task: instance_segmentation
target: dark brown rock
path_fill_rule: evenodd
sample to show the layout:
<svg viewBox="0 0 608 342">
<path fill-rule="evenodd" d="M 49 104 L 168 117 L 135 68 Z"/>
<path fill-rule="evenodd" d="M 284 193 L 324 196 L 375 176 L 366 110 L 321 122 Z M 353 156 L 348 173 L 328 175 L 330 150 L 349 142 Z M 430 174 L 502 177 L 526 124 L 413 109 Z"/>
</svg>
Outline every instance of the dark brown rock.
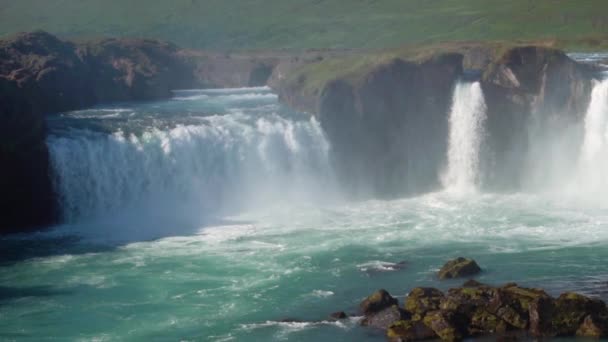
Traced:
<svg viewBox="0 0 608 342">
<path fill-rule="evenodd" d="M 540 337 L 549 336 L 553 336 L 554 334 L 552 327 L 553 314 L 555 307 L 554 298 L 541 297 L 531 301 L 529 308 L 529 318 L 530 324 L 529 331 L 532 336 Z"/>
<path fill-rule="evenodd" d="M 604 302 L 592 299 L 579 294 L 569 292 L 561 295 L 555 302 L 555 308 L 552 321 L 553 330 L 557 336 L 572 336 L 578 331 L 587 316 L 591 315 L 595 318 L 608 317 L 608 311 Z"/>
<path fill-rule="evenodd" d="M 189 88 L 196 84 L 191 66 L 178 56 L 179 50 L 176 46 L 169 43 L 154 40 L 136 39 L 103 39 L 79 44 L 76 51 L 88 69 L 88 86 L 96 103 L 116 101 L 151 100 L 173 96 L 170 90 L 177 89 Z"/>
<path fill-rule="evenodd" d="M 348 317 L 348 315 L 344 312 L 342 311 L 338 311 L 340 312 L 335 312 L 330 315 L 330 318 L 334 320 L 338 320 L 347 319 Z"/>
<path fill-rule="evenodd" d="M 407 295 L 405 302 L 405 310 L 415 315 L 424 316 L 427 312 L 439 310 L 440 304 L 445 295 L 442 292 L 434 288 L 415 288 Z"/>
<path fill-rule="evenodd" d="M 475 261 L 471 259 L 459 257 L 459 258 L 452 260 L 448 262 L 439 270 L 438 275 L 439 279 L 447 279 L 463 277 L 474 275 L 482 271 L 481 269 Z"/>
<path fill-rule="evenodd" d="M 395 305 L 398 305 L 398 300 L 394 298 L 385 290 L 381 289 L 376 292 L 370 296 L 360 303 L 360 308 L 363 313 L 367 316 L 381 311 L 387 308 L 389 308 Z"/>
<path fill-rule="evenodd" d="M 474 313 L 479 309 L 495 312 L 496 311 L 491 309 L 490 305 L 494 299 L 497 289 L 486 286 L 479 286 L 481 287 L 469 288 L 462 288 L 450 289 L 445 297 L 441 300 L 440 309 L 448 311 L 457 312 L 467 317 L 471 318 Z"/>
<path fill-rule="evenodd" d="M 352 190 L 352 195 L 358 197 L 386 197 L 426 191 L 438 186 L 437 171 L 443 164 L 447 147 L 445 141 L 448 130 L 446 116 L 451 103 L 453 84 L 462 73 L 462 55 L 447 53 L 433 56 L 420 61 L 410 61 L 398 58 L 371 65 L 366 64 L 353 75 L 342 75 L 330 77 L 319 85 L 316 80 L 320 75 L 313 72 L 297 74 L 287 77 L 275 87 L 279 91 L 281 101 L 295 108 L 316 114 L 331 143 L 330 157 L 344 188 Z"/>
<path fill-rule="evenodd" d="M 368 314 L 361 322 L 361 325 L 374 328 L 385 330 L 394 323 L 411 317 L 408 313 L 401 309 L 397 305 L 393 305 L 378 312 Z"/>
<path fill-rule="evenodd" d="M 486 68 L 481 82 L 487 106 L 486 130 L 491 139 L 488 139 L 482 156 L 485 182 L 495 188 L 501 189 L 518 187 L 526 176 L 522 172 L 530 142 L 528 130 L 533 112 L 535 123 L 540 127 L 546 127 L 551 124 L 560 123 L 563 127 L 581 121 L 589 102 L 595 71 L 590 66 L 571 60 L 564 52 L 546 47 L 527 46 L 510 49 Z"/>
<path fill-rule="evenodd" d="M 424 324 L 431 328 L 439 338 L 443 341 L 458 341 L 462 339 L 463 335 L 458 325 L 455 321 L 453 313 L 441 311 L 434 311 L 427 314 L 424 318 Z"/>
<path fill-rule="evenodd" d="M 600 317 L 596 315 L 587 315 L 584 320 L 581 324 L 576 332 L 577 336 L 594 338 L 598 339 L 608 336 L 608 319 L 604 316 L 605 317 Z"/>
<path fill-rule="evenodd" d="M 507 326 L 506 322 L 495 315 L 487 312 L 482 308 L 477 308 L 470 319 L 470 322 L 467 329 L 469 335 L 473 336 L 490 334 L 503 333 L 507 330 Z"/>
<path fill-rule="evenodd" d="M 416 321 L 410 320 L 402 320 L 394 323 L 388 328 L 387 332 L 387 336 L 388 340 L 392 342 L 396 342 L 417 341 L 436 338 L 437 336 L 434 331 L 427 326 L 420 320 Z"/>
</svg>

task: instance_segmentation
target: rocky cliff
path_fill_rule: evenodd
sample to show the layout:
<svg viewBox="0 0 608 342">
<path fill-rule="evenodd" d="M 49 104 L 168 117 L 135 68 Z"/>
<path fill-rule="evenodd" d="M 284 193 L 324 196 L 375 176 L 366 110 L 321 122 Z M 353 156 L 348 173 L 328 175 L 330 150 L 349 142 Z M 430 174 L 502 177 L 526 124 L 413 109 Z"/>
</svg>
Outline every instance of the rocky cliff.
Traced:
<svg viewBox="0 0 608 342">
<path fill-rule="evenodd" d="M 178 49 L 170 44 L 147 40 L 117 40 L 111 39 L 93 42 L 77 43 L 63 41 L 45 32 L 20 34 L 0 42 L 0 154 L 1 165 L 0 172 L 0 233 L 28 230 L 48 225 L 56 221 L 56 205 L 52 191 L 48 152 L 45 143 L 46 135 L 45 114 L 87 107 L 101 102 L 143 100 L 169 97 L 171 89 L 192 86 L 196 82 L 189 64 L 177 55 Z"/>
<path fill-rule="evenodd" d="M 332 157 L 340 178 L 348 189 L 374 196 L 393 196 L 428 191 L 438 186 L 439 175 L 444 169 L 446 162 L 449 111 L 454 83 L 459 79 L 478 79 L 481 83 L 487 105 L 486 139 L 482 147 L 482 166 L 485 183 L 497 189 L 516 189 L 520 185 L 529 147 L 528 142 L 532 127 L 544 127 L 545 134 L 550 134 L 552 126 L 562 127 L 575 122 L 581 122 L 589 101 L 593 79 L 596 75 L 595 67 L 575 62 L 562 52 L 548 47 L 524 46 L 518 47 L 463 45 L 429 49 L 422 55 L 403 53 L 404 57 L 389 58 L 377 57 L 337 58 L 304 65 L 276 84 L 270 83 L 278 91 L 281 101 L 291 107 L 317 115 L 332 144 Z"/>
<path fill-rule="evenodd" d="M 447 130 L 446 114 L 450 105 L 453 84 L 462 72 L 462 54 L 440 54 L 414 61 L 397 58 L 359 62 L 348 64 L 349 60 L 331 61 L 309 66 L 305 72 L 295 73 L 278 87 L 281 100 L 298 109 L 316 113 L 332 145 L 332 160 L 343 186 L 355 195 L 387 197 L 430 190 L 438 185 L 438 171 L 444 159 Z M 341 71 L 337 76 L 334 67 Z"/>
<path fill-rule="evenodd" d="M 3 134 L 0 138 L 0 160 L 2 164 L 0 190 L 0 234 L 33 229 L 51 224 L 57 220 L 57 206 L 52 191 L 48 152 L 45 145 L 46 134 L 45 116 L 59 112 L 89 107 L 100 103 L 162 99 L 172 96 L 171 90 L 189 88 L 214 88 L 260 86 L 266 85 L 278 65 L 285 62 L 288 68 L 292 63 L 293 55 L 279 52 L 243 54 L 226 54 L 183 50 L 172 44 L 155 40 L 137 39 L 106 39 L 77 42 L 64 41 L 44 31 L 19 34 L 0 41 L 0 128 Z M 307 62 L 306 58 L 295 60 Z"/>
<path fill-rule="evenodd" d="M 196 87 L 234 87 L 270 85 L 277 91 L 282 102 L 295 109 L 316 114 L 332 144 L 331 158 L 343 187 L 359 197 L 388 197 L 431 191 L 439 186 L 439 175 L 445 168 L 448 130 L 448 117 L 454 83 L 459 79 L 472 77 L 465 69 L 481 71 L 481 82 L 487 104 L 487 135 L 491 137 L 483 146 L 483 173 L 488 183 L 500 188 L 514 187 L 520 180 L 528 144 L 530 121 L 534 120 L 542 126 L 556 122 L 580 121 L 589 100 L 594 68 L 571 61 L 563 52 L 543 47 L 513 47 L 474 44 L 425 47 L 394 52 L 356 53 L 349 51 L 307 51 L 299 55 L 283 52 L 236 54 L 181 50 L 172 44 L 151 40 L 108 39 L 76 43 L 63 41 L 43 31 L 18 35 L 0 42 L 0 102 L 2 182 L 0 233 L 44 226 L 57 220 L 45 142 L 46 135 L 44 115 L 52 113 L 91 106 L 101 102 L 147 100 L 170 97 L 172 89 Z"/>
<path fill-rule="evenodd" d="M 508 50 L 485 69 L 482 81 L 482 85 L 488 107 L 487 134 L 491 137 L 485 149 L 485 163 L 484 170 L 487 184 L 492 184 L 498 189 L 512 188 L 521 185 L 523 169 L 531 135 L 550 134 L 557 129 L 582 120 L 589 102 L 595 70 L 592 66 L 575 62 L 561 51 L 545 47 L 525 46 Z M 533 131 L 534 127 L 543 127 L 545 129 Z"/>
</svg>

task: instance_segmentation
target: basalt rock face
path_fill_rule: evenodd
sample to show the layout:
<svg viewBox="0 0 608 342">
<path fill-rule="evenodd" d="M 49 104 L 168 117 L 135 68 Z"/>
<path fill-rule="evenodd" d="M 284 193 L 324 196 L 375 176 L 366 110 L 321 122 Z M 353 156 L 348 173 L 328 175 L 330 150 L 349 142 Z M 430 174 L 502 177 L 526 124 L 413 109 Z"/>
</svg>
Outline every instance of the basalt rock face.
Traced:
<svg viewBox="0 0 608 342">
<path fill-rule="evenodd" d="M 0 234 L 11 233 L 35 228 L 52 223 L 56 218 L 56 207 L 50 179 L 49 158 L 45 143 L 46 132 L 44 117 L 36 112 L 30 98 L 24 98 L 15 82 L 0 78 L 0 166 L 0 223 Z"/>
<path fill-rule="evenodd" d="M 76 52 L 86 66 L 88 74 L 87 87 L 95 103 L 117 101 L 150 100 L 170 97 L 172 89 L 189 88 L 196 84 L 195 78 L 191 66 L 178 55 L 180 49 L 169 43 L 151 40 L 105 39 L 103 40 L 83 43 L 78 45 Z"/>
<path fill-rule="evenodd" d="M 437 186 L 438 174 L 446 153 L 446 138 L 448 131 L 446 116 L 450 105 L 453 85 L 462 72 L 462 56 L 457 54 L 445 54 L 418 63 L 397 59 L 375 67 L 357 80 L 337 79 L 327 83 L 318 98 L 318 117 L 332 144 L 332 160 L 345 188 L 353 189 L 361 194 L 383 197 L 428 191 Z M 300 99 L 301 103 L 312 102 Z"/>
<path fill-rule="evenodd" d="M 223 88 L 256 87 L 267 85 L 275 67 L 281 62 L 282 58 L 271 56 L 255 56 L 232 54 L 227 54 L 209 53 L 194 51 L 181 51 L 180 55 L 191 67 L 193 76 L 198 87 L 205 88 Z"/>
<path fill-rule="evenodd" d="M 524 169 L 526 154 L 529 148 L 530 134 L 538 135 L 547 134 L 573 123 L 581 121 L 589 102 L 595 70 L 592 66 L 575 62 L 561 51 L 548 48 L 531 46 L 509 49 L 503 56 L 493 63 L 485 70 L 482 80 L 482 86 L 487 106 L 487 134 L 490 138 L 485 149 L 486 155 L 481 159 L 486 163 L 483 167 L 487 184 L 493 184 L 498 188 L 516 188 L 521 184 L 522 176 L 520 172 Z M 531 131 L 534 127 L 542 127 L 541 131 Z"/>
<path fill-rule="evenodd" d="M 31 33 L 24 33 L 0 42 L 0 76 L 16 83 L 21 92 L 34 104 L 34 110 L 46 113 L 50 113 L 81 108 L 104 102 L 159 99 L 171 96 L 171 89 L 190 87 L 196 84 L 190 65 L 179 56 L 179 49 L 172 44 L 151 40 L 107 39 L 81 43 L 63 41 L 45 32 L 40 31 Z"/>
<path fill-rule="evenodd" d="M 527 334 L 537 338 L 561 336 L 566 337 L 576 336 L 597 338 L 606 337 L 608 332 L 608 310 L 604 302 L 573 293 L 565 293 L 556 299 L 550 296 L 544 290 L 520 287 L 516 284 L 509 284 L 499 287 L 494 287 L 477 283 L 475 286 L 469 286 L 450 289 L 445 293 L 433 288 L 414 288 L 406 298 L 404 310 L 398 311 L 395 306 L 378 313 L 366 312 L 361 324 L 372 328 L 385 329 L 389 341 L 414 341 L 440 338 L 444 341 L 458 341 L 467 337 L 490 336 L 500 339 L 517 335 Z M 369 324 L 369 322 L 379 322 L 380 324 Z"/>
<path fill-rule="evenodd" d="M 194 79 L 187 63 L 177 55 L 177 48 L 169 44 L 146 40 L 106 40 L 79 44 L 63 41 L 45 32 L 33 32 L 20 34 L 0 42 L 0 135 L 0 234 L 36 229 L 56 222 L 57 204 L 52 190 L 49 157 L 46 146 L 45 114 L 88 107 L 101 102 L 157 99 L 171 96 L 170 90 L 193 85 Z"/>
<path fill-rule="evenodd" d="M 17 86 L 19 94 L 31 103 L 35 112 L 45 112 L 49 113 L 88 106 L 94 103 L 88 84 L 90 83 L 88 68 L 76 52 L 76 46 L 72 43 L 63 41 L 45 32 L 38 32 L 19 34 L 12 38 L 0 41 L 0 77 L 13 82 Z"/>
</svg>

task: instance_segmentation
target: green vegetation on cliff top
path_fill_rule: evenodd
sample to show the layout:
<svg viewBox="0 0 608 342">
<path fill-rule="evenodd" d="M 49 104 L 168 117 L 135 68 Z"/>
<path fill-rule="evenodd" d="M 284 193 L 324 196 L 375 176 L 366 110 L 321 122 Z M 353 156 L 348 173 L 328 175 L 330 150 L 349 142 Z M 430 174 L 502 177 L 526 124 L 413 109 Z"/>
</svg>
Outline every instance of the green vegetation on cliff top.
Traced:
<svg viewBox="0 0 608 342">
<path fill-rule="evenodd" d="M 127 0 L 0 0 L 0 35 L 41 29 L 67 37 L 128 36 L 156 38 L 172 41 L 184 47 L 217 49 L 266 48 L 374 48 L 398 46 L 403 44 L 461 40 L 563 39 L 567 46 L 608 47 L 608 1 L 604 0 L 320 0 Z"/>
</svg>

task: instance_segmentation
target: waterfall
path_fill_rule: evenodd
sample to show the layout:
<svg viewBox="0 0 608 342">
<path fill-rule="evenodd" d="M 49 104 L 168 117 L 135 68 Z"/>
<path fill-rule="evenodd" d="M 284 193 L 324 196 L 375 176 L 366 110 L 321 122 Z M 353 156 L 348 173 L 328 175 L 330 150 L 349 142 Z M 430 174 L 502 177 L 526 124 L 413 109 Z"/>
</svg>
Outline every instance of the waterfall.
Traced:
<svg viewBox="0 0 608 342">
<path fill-rule="evenodd" d="M 275 108 L 267 103 L 262 103 L 253 109 L 238 108 L 225 115 L 191 117 L 187 124 L 180 124 L 170 127 L 153 125 L 160 120 L 157 116 L 142 130 L 135 133 L 120 129 L 110 133 L 78 128 L 50 136 L 47 141 L 56 178 L 55 186 L 62 205 L 64 218 L 68 223 L 122 215 L 141 216 L 203 217 L 207 214 L 221 215 L 243 209 L 308 198 L 317 191 L 328 195 L 333 184 L 328 159 L 329 145 L 317 120 L 313 118 L 290 119 L 272 112 Z M 138 107 L 115 114 L 133 116 L 125 121 L 131 126 L 140 125 Z M 238 101 L 241 107 L 247 94 L 227 96 L 219 93 L 217 101 Z M 177 99 L 169 104 L 171 109 L 181 105 Z M 111 113 L 105 121 L 118 119 Z M 192 101 L 210 101 L 197 94 L 200 99 Z M 181 101 L 192 107 L 191 102 Z"/>
<path fill-rule="evenodd" d="M 579 173 L 577 179 L 577 185 L 580 191 L 586 194 L 596 194 L 601 195 L 608 191 L 608 78 L 594 85 L 591 97 L 591 101 L 585 117 L 584 128 L 584 139 L 581 151 L 579 163 Z"/>
<path fill-rule="evenodd" d="M 443 185 L 449 191 L 460 193 L 471 193 L 477 190 L 480 180 L 479 172 L 480 166 L 480 150 L 484 135 L 484 125 L 486 118 L 486 106 L 482 89 L 479 82 L 459 82 L 455 87 L 449 119 L 448 162 L 447 169 L 442 178 Z"/>
</svg>

